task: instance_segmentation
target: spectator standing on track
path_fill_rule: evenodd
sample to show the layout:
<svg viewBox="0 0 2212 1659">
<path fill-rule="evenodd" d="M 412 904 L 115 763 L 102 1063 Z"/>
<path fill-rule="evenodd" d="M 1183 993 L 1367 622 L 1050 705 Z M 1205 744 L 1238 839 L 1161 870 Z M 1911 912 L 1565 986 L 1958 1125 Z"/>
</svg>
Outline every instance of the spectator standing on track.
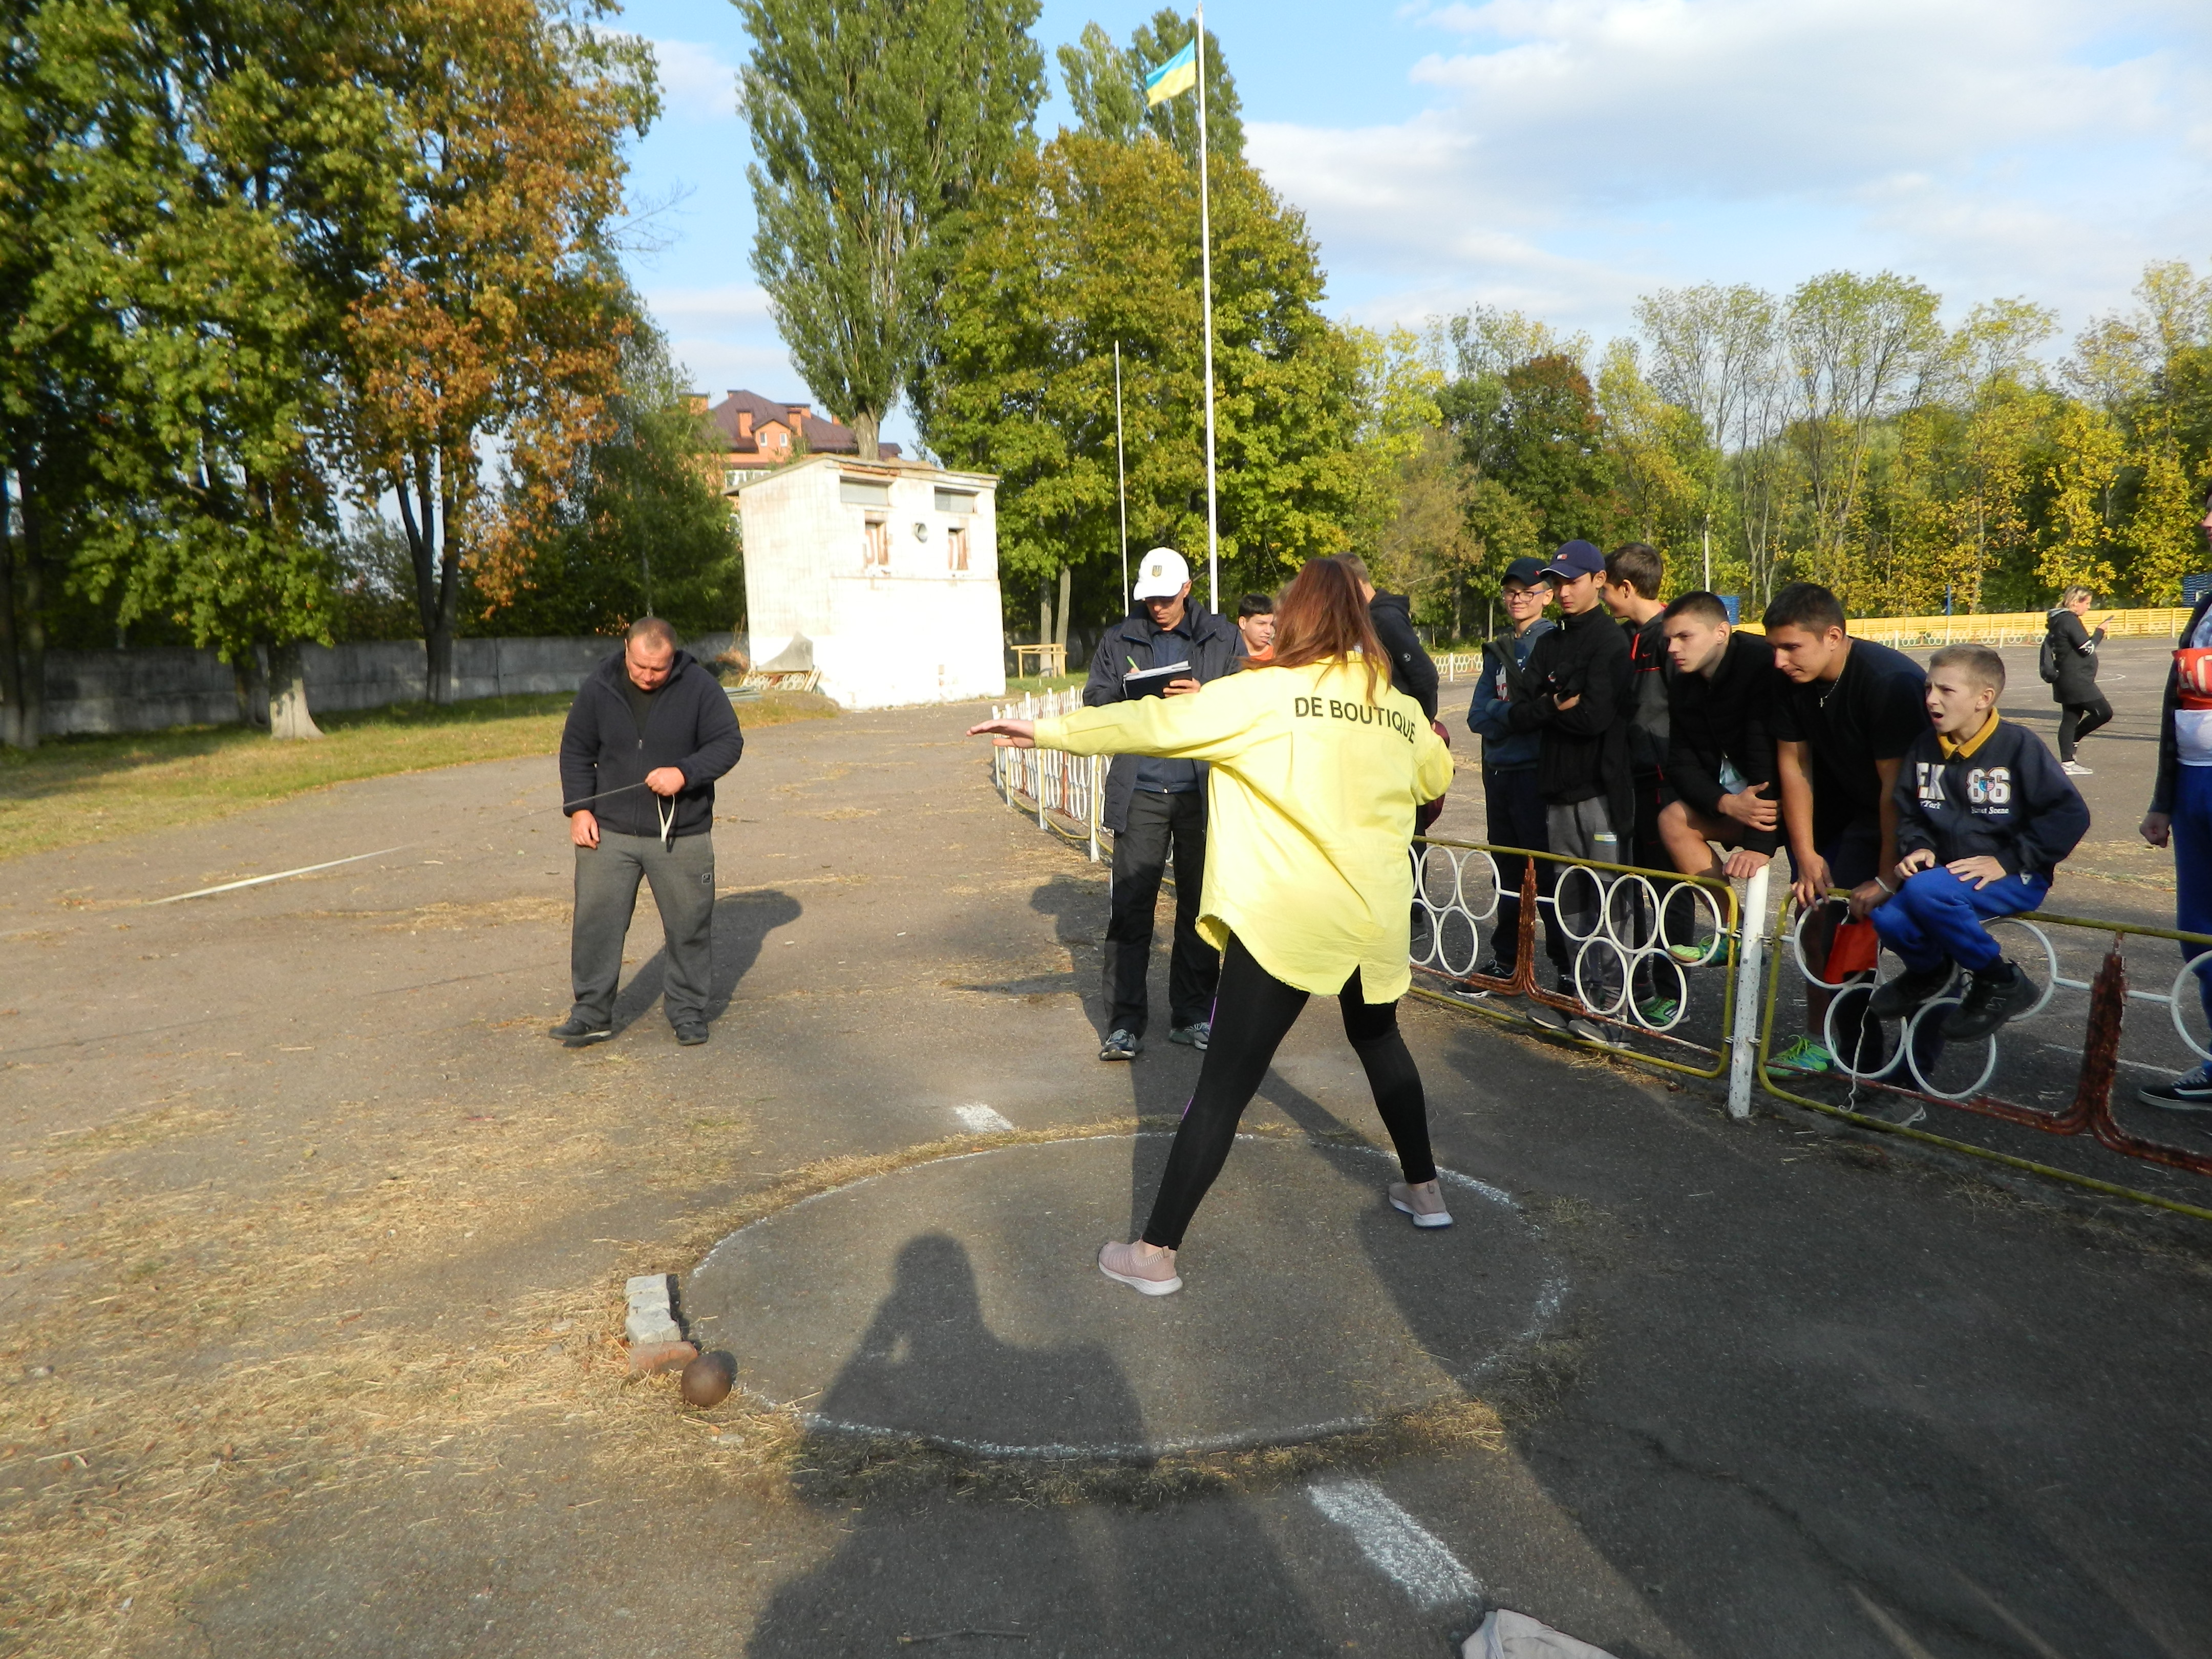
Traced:
<svg viewBox="0 0 2212 1659">
<path fill-rule="evenodd" d="M 1601 602 L 1604 556 L 1592 544 L 1577 539 L 1562 544 L 1539 574 L 1551 584 L 1564 617 L 1559 629 L 1538 639 L 1520 678 L 1508 716 L 1512 731 L 1539 737 L 1538 788 L 1546 807 L 1547 848 L 1569 858 L 1622 863 L 1619 826 L 1633 823 L 1626 735 L 1632 672 L 1626 636 L 1610 619 Z M 1601 1029 L 1577 1018 L 1566 1028 L 1589 1041 L 1607 1041 Z M 1597 921 L 1587 904 L 1579 906 L 1574 932 L 1586 936 Z M 1563 972 L 1558 989 L 1563 995 L 1575 995 L 1571 973 Z M 1540 1004 L 1532 1012 L 1540 1023 L 1557 1025 Z M 1595 884 L 1585 880 L 1575 884 L 1595 892 Z"/>
<path fill-rule="evenodd" d="M 991 721 L 971 729 L 1020 746 L 1033 743 L 1081 754 L 1122 748 L 1212 761 L 1209 790 L 1216 813 L 1203 926 L 1224 953 L 1215 1034 L 1175 1139 L 1142 1238 L 1100 1250 L 1102 1273 L 1150 1296 L 1181 1289 L 1176 1255 L 1188 1226 L 1234 1145 L 1237 1122 L 1310 994 L 1336 995 L 1346 1031 L 1398 1154 L 1403 1181 L 1389 1185 L 1387 1200 L 1420 1229 L 1451 1224 L 1433 1164 L 1421 1078 L 1397 1025 L 1396 1005 L 1407 988 L 1412 870 L 1405 854 L 1417 805 L 1444 792 L 1452 758 L 1409 697 L 1389 687 L 1367 607 L 1349 572 L 1335 559 L 1308 562 L 1283 594 L 1276 660 L 1173 702 L 1146 702 L 1037 722 Z"/>
<path fill-rule="evenodd" d="M 1546 808 L 1538 786 L 1539 735 L 1513 731 L 1509 716 L 1515 691 L 1537 641 L 1557 629 L 1543 614 L 1552 597 L 1539 560 L 1522 556 L 1508 565 L 1499 592 L 1510 623 L 1483 647 L 1483 663 L 1468 714 L 1469 730 L 1481 739 L 1487 841 L 1503 846 L 1547 851 Z M 1516 972 L 1518 957 L 1520 894 L 1527 858 L 1499 854 L 1497 861 L 1499 900 L 1492 954 L 1477 970 L 1485 976 L 1510 980 Z M 1547 916 L 1544 933 L 1553 965 L 1563 977 L 1568 966 L 1563 936 Z M 1534 860 L 1540 896 L 1551 896 L 1554 873 L 1547 860 Z"/>
<path fill-rule="evenodd" d="M 2062 712 L 2058 726 L 2058 756 L 2063 769 L 2070 775 L 2091 775 L 2092 769 L 2076 763 L 2076 743 L 2113 719 L 2111 704 L 2097 690 L 2098 649 L 2106 636 L 2102 624 L 2091 635 L 2083 620 L 2095 598 L 2089 588 L 2075 585 L 2063 591 L 2058 606 L 2049 612 L 2046 637 L 2039 653 L 2039 669 Z"/>
<path fill-rule="evenodd" d="M 1270 659 L 1274 630 L 1273 599 L 1270 595 L 1249 592 L 1239 603 L 1237 625 L 1243 641 L 1244 659 L 1249 665 L 1264 662 Z"/>
<path fill-rule="evenodd" d="M 1906 751 L 1896 789 L 1897 836 L 1902 855 L 1892 875 L 1897 889 L 1870 912 L 1876 931 L 1906 969 L 1872 994 L 1867 1017 L 1884 1021 L 1907 1018 L 1947 988 L 1957 966 L 1972 975 L 1960 1005 L 1944 1018 L 1939 1035 L 1949 1042 L 1973 1041 L 1989 1036 L 2036 999 L 2036 988 L 1982 925 L 1986 919 L 2033 911 L 2045 901 L 2057 868 L 2087 830 L 2091 816 L 2077 789 L 2037 736 L 1996 713 L 2007 678 L 2002 656 L 1985 644 L 1960 644 L 1936 651 L 1926 675 L 1925 704 L 1931 724 Z"/>
<path fill-rule="evenodd" d="M 630 625 L 623 645 L 586 680 L 569 711 L 559 750 L 559 769 L 575 853 L 572 950 L 573 1011 L 548 1034 L 569 1047 L 585 1047 L 610 1037 L 623 947 L 641 879 L 649 882 L 665 933 L 665 1009 L 680 1045 L 708 1042 L 707 1009 L 711 981 L 714 866 L 712 836 L 715 781 L 739 762 L 744 738 L 726 693 L 714 676 L 678 646 L 673 629 L 663 620 L 647 617 Z"/>
<path fill-rule="evenodd" d="M 1607 611 L 1619 621 L 1630 645 L 1632 681 L 1627 707 L 1627 741 L 1634 820 L 1623 837 L 1625 862 L 1650 867 L 1665 867 L 1667 861 L 1659 825 L 1660 813 L 1672 796 L 1665 779 L 1669 744 L 1668 661 L 1660 594 L 1664 578 L 1664 559 L 1654 548 L 1630 542 L 1606 556 L 1602 599 Z"/>
<path fill-rule="evenodd" d="M 1428 720 L 1436 721 L 1438 707 L 1439 676 L 1437 667 L 1416 633 L 1410 619 L 1410 602 L 1407 597 L 1376 591 L 1364 560 L 1355 555 L 1341 555 L 1338 558 L 1353 575 L 1364 597 L 1372 628 L 1388 658 L 1393 687 L 1416 700 Z"/>
<path fill-rule="evenodd" d="M 1681 595 L 1665 607 L 1661 620 L 1675 672 L 1669 684 L 1670 720 L 1668 779 L 1675 797 L 1660 813 L 1659 826 L 1673 867 L 1687 875 L 1747 879 L 1768 864 L 1781 839 L 1775 749 L 1767 715 L 1781 690 L 1767 643 L 1732 629 L 1723 602 L 1708 592 Z M 1716 842 L 1730 851 L 1725 862 L 1712 851 Z"/>
<path fill-rule="evenodd" d="M 1801 908 L 1817 911 L 1803 927 L 1807 962 L 1824 981 L 1836 918 L 1823 901 L 1833 886 L 1850 891 L 1850 915 L 1861 920 L 1891 891 L 1884 875 L 1898 864 L 1896 785 L 1905 752 L 1927 728 L 1926 672 L 1911 657 L 1879 643 L 1850 637 L 1842 605 L 1827 588 L 1803 581 L 1787 586 L 1767 607 L 1763 619 L 1776 665 L 1790 684 L 1775 703 L 1770 728 L 1776 741 L 1783 822 L 1794 868 L 1793 890 Z M 1835 1062 L 1821 1037 L 1831 994 L 1815 986 L 1808 990 L 1811 1032 L 1769 1063 L 1777 1069 L 1821 1073 Z"/>
<path fill-rule="evenodd" d="M 2165 690 L 2160 718 L 2158 771 L 2150 806 L 2139 830 L 2152 847 L 2172 846 L 2176 876 L 2176 931 L 2212 935 L 2212 592 L 2198 599 L 2180 635 Z M 2147 1104 L 2175 1110 L 2212 1111 L 2212 1060 L 2168 1083 L 2145 1086 L 2137 1097 Z M 2198 971 L 2199 995 L 2209 1023 L 2212 1023 L 2212 963 Z M 2212 490 L 2206 491 L 2201 528 L 2212 544 Z M 2181 946 L 2185 962 L 2212 948 L 2184 942 Z"/>
<path fill-rule="evenodd" d="M 1109 769 L 1102 821 L 1115 835 L 1109 918 L 1102 970 L 1109 1030 L 1100 1049 L 1101 1060 L 1132 1060 L 1140 1053 L 1148 1019 L 1148 976 L 1158 893 L 1171 845 L 1177 876 L 1169 983 L 1171 1041 L 1204 1050 L 1219 969 L 1218 954 L 1197 933 L 1206 852 L 1206 797 L 1203 762 L 1133 755 L 1115 756 Z M 1188 696 L 1234 672 L 1242 655 L 1242 637 L 1228 620 L 1191 605 L 1188 565 L 1175 550 L 1157 547 L 1144 556 L 1133 590 L 1135 609 L 1123 623 L 1107 631 L 1094 658 L 1082 698 L 1086 708 L 1126 701 L 1127 675 L 1188 662 L 1191 672 L 1165 686 L 1168 697 Z"/>
</svg>

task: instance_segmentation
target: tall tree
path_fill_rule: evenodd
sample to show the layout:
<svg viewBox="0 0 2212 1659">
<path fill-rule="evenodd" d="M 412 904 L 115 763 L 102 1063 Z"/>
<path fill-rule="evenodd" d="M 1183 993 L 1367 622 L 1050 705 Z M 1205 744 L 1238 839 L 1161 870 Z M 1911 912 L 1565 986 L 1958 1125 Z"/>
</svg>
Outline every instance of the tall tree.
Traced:
<svg viewBox="0 0 2212 1659">
<path fill-rule="evenodd" d="M 658 110 L 649 53 L 641 43 L 546 15 L 532 0 L 416 0 L 386 12 L 390 64 L 423 66 L 404 105 L 398 222 L 346 320 L 347 384 L 356 461 L 372 491 L 393 495 L 410 548 L 432 702 L 452 696 L 452 653 L 465 561 L 475 560 L 481 589 L 496 604 L 514 594 L 532 540 L 550 518 L 578 455 L 604 432 L 628 323 L 605 255 L 607 226 L 621 207 L 623 136 L 644 130 Z M 483 467 L 491 446 L 501 447 L 514 486 L 501 496 L 486 490 Z"/>
<path fill-rule="evenodd" d="M 1074 113 L 1078 131 L 1117 143 L 1133 143 L 1147 128 L 1147 110 L 1142 73 L 1133 58 L 1117 45 L 1098 23 L 1087 21 L 1077 43 L 1060 46 L 1056 52 L 1067 98 Z"/>
<path fill-rule="evenodd" d="M 855 431 L 862 459 L 876 459 L 882 419 L 915 379 L 945 273 L 957 256 L 961 212 L 1031 146 L 1034 114 L 1044 92 L 1042 54 L 1027 32 L 1038 14 L 1038 0 L 860 0 L 831 7 L 810 0 L 734 0 L 754 44 L 740 79 L 756 161 L 748 170 L 758 221 L 752 261 L 797 368 L 815 394 Z"/>
</svg>

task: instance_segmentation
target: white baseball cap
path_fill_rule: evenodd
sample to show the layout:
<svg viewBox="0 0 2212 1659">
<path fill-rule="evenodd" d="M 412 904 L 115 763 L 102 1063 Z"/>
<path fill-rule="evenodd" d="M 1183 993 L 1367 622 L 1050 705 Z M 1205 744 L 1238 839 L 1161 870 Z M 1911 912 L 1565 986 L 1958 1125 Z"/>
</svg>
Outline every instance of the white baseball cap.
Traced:
<svg viewBox="0 0 2212 1659">
<path fill-rule="evenodd" d="M 1172 549 L 1159 546 L 1143 556 L 1132 597 L 1138 601 L 1156 598 L 1170 598 L 1177 595 L 1190 580 L 1189 568 L 1182 556 Z"/>
</svg>

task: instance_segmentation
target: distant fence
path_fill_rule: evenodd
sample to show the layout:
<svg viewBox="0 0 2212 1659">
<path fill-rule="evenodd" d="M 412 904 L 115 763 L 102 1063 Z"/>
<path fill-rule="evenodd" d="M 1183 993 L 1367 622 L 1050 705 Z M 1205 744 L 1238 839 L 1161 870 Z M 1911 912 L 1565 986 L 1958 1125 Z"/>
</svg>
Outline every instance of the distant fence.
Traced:
<svg viewBox="0 0 2212 1659">
<path fill-rule="evenodd" d="M 1847 625 L 1851 636 L 1903 649 L 1938 647 L 1956 642 L 1978 642 L 1996 646 L 2038 643 L 2045 636 L 2049 612 L 2034 611 L 1881 618 L 1852 618 Z M 2108 637 L 2175 638 L 2191 614 L 2187 606 L 2115 611 L 2106 626 Z M 1480 671 L 1481 655 L 1478 653 L 1441 653 L 1434 658 L 1444 682 L 1474 678 Z M 1764 633 L 1763 625 L 1748 618 L 1739 625 L 1744 631 Z M 2107 614 L 2093 608 L 2087 621 L 2094 627 Z"/>
<path fill-rule="evenodd" d="M 44 734 L 50 736 L 144 732 L 184 724 L 239 724 L 266 718 L 265 708 L 242 708 L 234 671 L 210 650 L 149 647 L 99 651 L 50 650 L 46 656 Z M 573 691 L 617 646 L 609 636 L 557 638 L 465 638 L 455 641 L 449 697 L 458 701 L 508 695 Z M 302 652 L 310 710 L 357 710 L 422 699 L 426 694 L 427 647 L 418 641 L 351 642 L 333 647 L 306 645 Z M 708 660 L 732 647 L 732 635 L 717 633 L 686 642 L 692 654 Z"/>
</svg>

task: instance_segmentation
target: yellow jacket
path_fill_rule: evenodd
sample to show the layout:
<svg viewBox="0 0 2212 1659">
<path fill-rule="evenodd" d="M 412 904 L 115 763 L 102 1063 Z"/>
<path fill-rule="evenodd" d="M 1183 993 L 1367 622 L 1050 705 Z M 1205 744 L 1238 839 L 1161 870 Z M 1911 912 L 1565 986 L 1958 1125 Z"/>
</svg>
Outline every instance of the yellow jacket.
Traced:
<svg viewBox="0 0 2212 1659">
<path fill-rule="evenodd" d="M 1188 696 L 1113 703 L 1036 722 L 1037 744 L 1077 754 L 1133 753 L 1208 762 L 1209 826 L 1200 932 L 1218 950 L 1233 931 L 1263 969 L 1284 982 L 1312 994 L 1335 995 L 1358 968 L 1365 1001 L 1393 1002 L 1407 992 L 1413 877 L 1408 851 L 1416 804 L 1443 794 L 1453 770 L 1449 752 L 1415 703 L 1378 675 L 1376 704 L 1366 701 L 1366 671 L 1357 663 L 1251 668 Z"/>
</svg>

